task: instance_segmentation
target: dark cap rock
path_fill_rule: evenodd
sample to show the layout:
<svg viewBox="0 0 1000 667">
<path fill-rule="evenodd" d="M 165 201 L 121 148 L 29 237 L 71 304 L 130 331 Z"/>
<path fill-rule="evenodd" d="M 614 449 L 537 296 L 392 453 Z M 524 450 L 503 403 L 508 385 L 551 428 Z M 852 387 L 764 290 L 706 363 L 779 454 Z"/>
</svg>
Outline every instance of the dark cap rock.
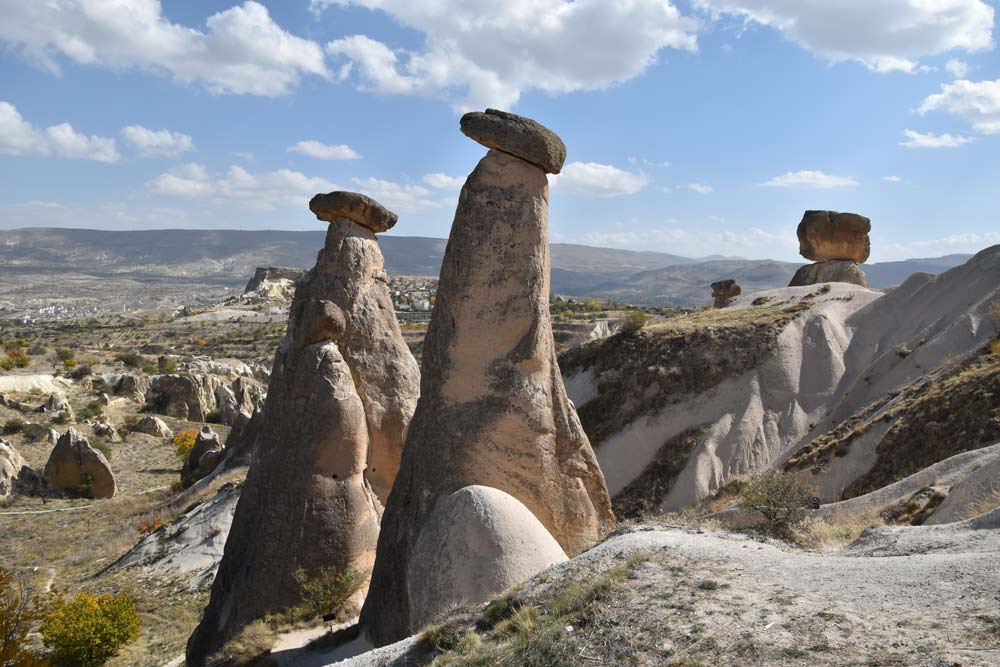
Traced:
<svg viewBox="0 0 1000 667">
<path fill-rule="evenodd" d="M 337 218 L 345 217 L 367 228 L 376 233 L 384 232 L 392 228 L 398 220 L 398 216 L 370 197 L 358 193 L 345 191 L 337 191 L 329 193 L 314 195 L 308 206 L 318 219 L 329 222 L 335 222 Z"/>
<path fill-rule="evenodd" d="M 868 259 L 870 252 L 870 244 L 869 233 L 872 225 L 869 219 L 859 214 L 817 210 L 818 211 L 806 211 L 797 229 L 797 234 L 800 245 L 800 254 L 807 259 L 817 262 L 848 260 L 860 264 Z"/>
<path fill-rule="evenodd" d="M 485 112 L 468 112 L 461 118 L 460 127 L 464 134 L 484 146 L 506 152 L 538 166 L 548 173 L 559 174 L 566 158 L 566 147 L 562 140 L 553 132 L 534 120 L 514 114 L 488 108 Z"/>
</svg>

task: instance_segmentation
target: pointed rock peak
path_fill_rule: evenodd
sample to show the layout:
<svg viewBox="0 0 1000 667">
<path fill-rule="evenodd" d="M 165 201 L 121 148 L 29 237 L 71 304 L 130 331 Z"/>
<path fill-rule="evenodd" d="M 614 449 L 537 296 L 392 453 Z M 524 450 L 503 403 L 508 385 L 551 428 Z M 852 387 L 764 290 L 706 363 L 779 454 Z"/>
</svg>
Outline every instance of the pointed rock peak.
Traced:
<svg viewBox="0 0 1000 667">
<path fill-rule="evenodd" d="M 359 193 L 344 191 L 335 191 L 330 193 L 314 195 L 308 206 L 318 219 L 329 222 L 336 222 L 338 218 L 347 218 L 377 233 L 388 231 L 397 223 L 398 216 L 370 197 Z"/>
<path fill-rule="evenodd" d="M 485 146 L 511 154 L 539 167 L 548 173 L 559 174 L 566 159 L 566 147 L 562 140 L 552 131 L 534 120 L 511 113 L 488 108 L 485 112 L 468 112 L 461 118 L 460 129 L 465 135 Z"/>
</svg>

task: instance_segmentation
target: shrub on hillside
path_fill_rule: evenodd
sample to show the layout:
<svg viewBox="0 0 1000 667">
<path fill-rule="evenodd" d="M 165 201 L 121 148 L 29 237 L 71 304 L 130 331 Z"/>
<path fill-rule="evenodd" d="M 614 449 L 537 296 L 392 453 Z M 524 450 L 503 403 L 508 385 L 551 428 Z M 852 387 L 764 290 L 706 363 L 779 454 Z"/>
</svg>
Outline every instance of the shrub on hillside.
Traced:
<svg viewBox="0 0 1000 667">
<path fill-rule="evenodd" d="M 651 315 L 647 312 L 643 310 L 634 310 L 628 312 L 625 317 L 621 329 L 624 334 L 633 334 L 643 329 L 648 324 L 651 319 Z"/>
<path fill-rule="evenodd" d="M 301 601 L 291 612 L 295 620 L 307 620 L 332 615 L 343 616 L 350 597 L 363 585 L 367 578 L 367 573 L 352 569 L 341 570 L 327 565 L 309 573 L 300 567 L 293 572 L 293 578 L 299 586 Z"/>
<path fill-rule="evenodd" d="M 56 350 L 56 356 L 60 362 L 64 362 L 68 360 L 74 359 L 75 355 L 74 351 L 68 348 L 61 348 Z"/>
<path fill-rule="evenodd" d="M 124 365 L 129 368 L 140 368 L 146 364 L 145 360 L 140 354 L 133 352 L 123 352 L 115 355 L 115 360 L 122 363 Z"/>
<path fill-rule="evenodd" d="M 33 345 L 27 349 L 27 353 L 29 356 L 33 356 L 37 357 L 47 355 L 48 350 L 45 346 L 37 345 Z"/>
<path fill-rule="evenodd" d="M 11 368 L 27 368 L 30 364 L 30 360 L 26 352 L 25 348 L 18 346 L 6 348 L 4 361 L 10 363 L 10 368 L 4 367 L 8 370 Z"/>
<path fill-rule="evenodd" d="M 188 428 L 177 433 L 173 438 L 172 442 L 175 447 L 176 453 L 179 459 L 183 460 L 187 459 L 196 441 L 199 431 L 194 428 Z"/>
<path fill-rule="evenodd" d="M 0 567 L 0 667 L 45 667 L 49 664 L 45 659 L 32 651 L 28 635 L 34 625 L 45 617 L 44 609 L 32 595 L 24 582 L 16 579 L 8 570 Z"/>
<path fill-rule="evenodd" d="M 93 371 L 90 365 L 83 365 L 72 369 L 68 374 L 69 377 L 73 379 L 78 380 L 91 375 Z"/>
<path fill-rule="evenodd" d="M 81 421 L 97 417 L 103 414 L 105 408 L 104 404 L 97 400 L 93 401 L 90 401 L 84 408 L 80 410 L 77 416 L 78 420 Z"/>
<path fill-rule="evenodd" d="M 125 595 L 96 595 L 80 591 L 71 600 L 56 599 L 40 630 L 45 646 L 51 650 L 53 661 L 66 667 L 98 667 L 117 654 L 122 647 L 139 636 L 141 621 L 132 598 Z"/>
<path fill-rule="evenodd" d="M 797 475 L 780 471 L 773 470 L 764 473 L 751 480 L 741 494 L 740 499 L 742 506 L 758 511 L 765 519 L 765 530 L 780 536 L 788 536 L 793 528 L 799 525 L 807 518 L 809 509 L 815 507 L 817 490 L 815 486 L 807 482 Z"/>
<path fill-rule="evenodd" d="M 2 431 L 4 435 L 12 435 L 21 432 L 26 426 L 26 422 L 19 418 L 13 418 L 8 420 L 4 423 Z"/>
</svg>

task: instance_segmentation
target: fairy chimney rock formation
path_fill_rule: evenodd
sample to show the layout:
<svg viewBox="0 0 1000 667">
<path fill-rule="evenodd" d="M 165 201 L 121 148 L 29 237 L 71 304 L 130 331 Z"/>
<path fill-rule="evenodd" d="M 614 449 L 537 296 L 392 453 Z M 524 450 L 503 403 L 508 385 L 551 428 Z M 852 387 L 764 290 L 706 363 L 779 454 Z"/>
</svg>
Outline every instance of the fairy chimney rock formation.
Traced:
<svg viewBox="0 0 1000 667">
<path fill-rule="evenodd" d="M 288 328 L 276 354 L 264 409 L 253 418 L 254 444 L 252 460 L 205 615 L 188 643 L 187 664 L 197 667 L 247 623 L 300 602 L 301 590 L 293 575 L 300 567 L 309 577 L 321 568 L 369 572 L 373 564 L 382 506 L 376 492 L 387 495 L 399 464 L 399 456 L 419 390 L 418 368 L 401 335 L 384 279 L 383 260 L 373 229 L 390 227 L 397 217 L 372 199 L 351 193 L 334 193 L 313 198 L 314 209 L 329 217 L 329 229 L 315 266 L 299 283 L 289 313 Z M 317 201 L 336 202 L 336 206 L 316 205 Z"/>
<path fill-rule="evenodd" d="M 728 279 L 712 283 L 711 285 L 715 308 L 723 308 L 729 305 L 741 294 L 742 290 L 735 279 Z"/>
<path fill-rule="evenodd" d="M 51 453 L 44 469 L 44 479 L 51 487 L 90 497 L 103 499 L 114 497 L 117 491 L 116 481 L 109 463 L 102 453 L 91 446 L 88 440 L 76 429 L 70 428 L 59 439 Z"/>
<path fill-rule="evenodd" d="M 557 364 L 549 313 L 548 172 L 558 172 L 566 155 L 557 135 L 533 121 L 498 111 L 463 116 L 462 131 L 492 148 L 464 183 L 443 262 L 435 307 L 424 343 L 420 397 L 403 453 L 402 465 L 384 514 L 375 569 L 360 623 L 371 640 L 379 646 L 402 638 L 417 630 L 410 603 L 410 565 L 423 528 L 441 501 L 463 487 L 478 485 L 501 490 L 525 506 L 568 554 L 574 554 L 593 545 L 614 522 L 605 482 L 587 437 L 567 396 Z"/>
<path fill-rule="evenodd" d="M 806 211 L 797 229 L 801 256 L 815 263 L 799 268 L 789 286 L 802 286 L 826 282 L 846 282 L 867 287 L 867 279 L 859 265 L 868 260 L 870 253 L 869 233 L 872 225 L 869 219 L 857 214 L 832 211 Z"/>
</svg>

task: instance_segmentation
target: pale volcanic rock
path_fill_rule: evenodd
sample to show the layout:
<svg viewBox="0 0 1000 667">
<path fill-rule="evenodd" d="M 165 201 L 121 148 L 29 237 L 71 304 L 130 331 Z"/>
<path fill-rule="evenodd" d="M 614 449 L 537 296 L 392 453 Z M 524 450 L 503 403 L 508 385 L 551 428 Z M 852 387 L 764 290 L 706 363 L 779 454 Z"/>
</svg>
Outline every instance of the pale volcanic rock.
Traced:
<svg viewBox="0 0 1000 667">
<path fill-rule="evenodd" d="M 869 219 L 861 215 L 831 211 L 806 211 L 797 229 L 801 256 L 815 262 L 825 262 L 833 260 L 847 260 L 860 264 L 866 262 L 870 253 L 870 244 L 869 233 L 871 229 L 871 223 Z"/>
<path fill-rule="evenodd" d="M 51 487 L 97 498 L 112 498 L 117 493 L 116 483 L 110 465 L 102 453 L 93 448 L 85 437 L 75 429 L 70 428 L 60 437 L 49 458 L 44 470 L 44 479 Z"/>
<path fill-rule="evenodd" d="M 134 431 L 155 437 L 168 438 L 172 438 L 174 434 L 168 426 L 159 418 L 151 415 L 147 415 L 140 420 L 133 429 Z"/>
<path fill-rule="evenodd" d="M 742 288 L 737 284 L 735 279 L 727 279 L 712 283 L 711 285 L 715 308 L 722 308 L 731 304 L 742 292 Z"/>
<path fill-rule="evenodd" d="M 789 285 L 791 287 L 804 286 L 823 283 L 838 282 L 853 284 L 868 288 L 867 278 L 862 269 L 853 261 L 845 260 L 832 260 L 806 265 L 800 268 L 793 277 Z"/>
<path fill-rule="evenodd" d="M 375 233 L 385 232 L 392 228 L 398 220 L 398 216 L 373 199 L 362 194 L 344 191 L 334 192 L 316 195 L 309 201 L 309 207 L 318 219 L 328 222 L 337 222 L 339 218 L 346 218 L 363 226 Z"/>
<path fill-rule="evenodd" d="M 324 567 L 369 573 L 374 561 L 382 507 L 365 473 L 375 460 L 384 462 L 376 472 L 387 495 L 398 467 L 399 453 L 418 396 L 418 369 L 402 338 L 383 276 L 383 260 L 373 231 L 346 217 L 334 218 L 315 266 L 300 282 L 290 309 L 287 332 L 276 354 L 264 408 L 245 423 L 235 447 L 252 460 L 205 616 L 188 642 L 187 663 L 196 667 L 250 621 L 295 605 L 302 595 L 293 575 L 300 568 L 311 574 Z"/>
<path fill-rule="evenodd" d="M 9 442 L 0 439 L 0 499 L 10 496 L 13 492 L 15 484 L 21 474 L 22 469 L 26 467 L 26 463 L 22 456 L 17 452 Z"/>
<path fill-rule="evenodd" d="M 192 448 L 180 472 L 182 484 L 188 486 L 210 474 L 221 461 L 224 454 L 224 448 L 217 434 L 209 426 L 204 426 L 199 432 Z"/>
<path fill-rule="evenodd" d="M 443 614 L 461 604 L 477 605 L 553 565 L 568 560 L 565 552 L 531 512 L 515 498 L 497 489 L 481 486 L 468 486 L 439 499 L 419 535 L 408 568 L 410 619 L 416 628 L 435 621 Z"/>
<path fill-rule="evenodd" d="M 553 132 L 536 121 L 522 116 L 494 109 L 488 109 L 484 112 L 471 112 L 464 115 L 460 122 L 460 129 L 467 136 L 488 148 L 496 149 L 518 157 L 539 167 L 547 173 L 559 174 L 566 159 L 566 147 L 560 138 Z"/>
<path fill-rule="evenodd" d="M 566 396 L 556 360 L 549 313 L 548 182 L 542 168 L 505 152 L 493 149 L 480 162 L 463 187 L 442 268 L 436 303 L 424 345 L 420 398 L 403 453 L 403 461 L 383 519 L 376 565 L 361 621 L 370 639 L 379 646 L 400 639 L 417 629 L 410 614 L 408 571 L 413 550 L 437 500 L 471 484 L 496 488 L 521 501 L 569 554 L 591 547 L 614 523 L 605 481 L 575 411 Z"/>
</svg>

